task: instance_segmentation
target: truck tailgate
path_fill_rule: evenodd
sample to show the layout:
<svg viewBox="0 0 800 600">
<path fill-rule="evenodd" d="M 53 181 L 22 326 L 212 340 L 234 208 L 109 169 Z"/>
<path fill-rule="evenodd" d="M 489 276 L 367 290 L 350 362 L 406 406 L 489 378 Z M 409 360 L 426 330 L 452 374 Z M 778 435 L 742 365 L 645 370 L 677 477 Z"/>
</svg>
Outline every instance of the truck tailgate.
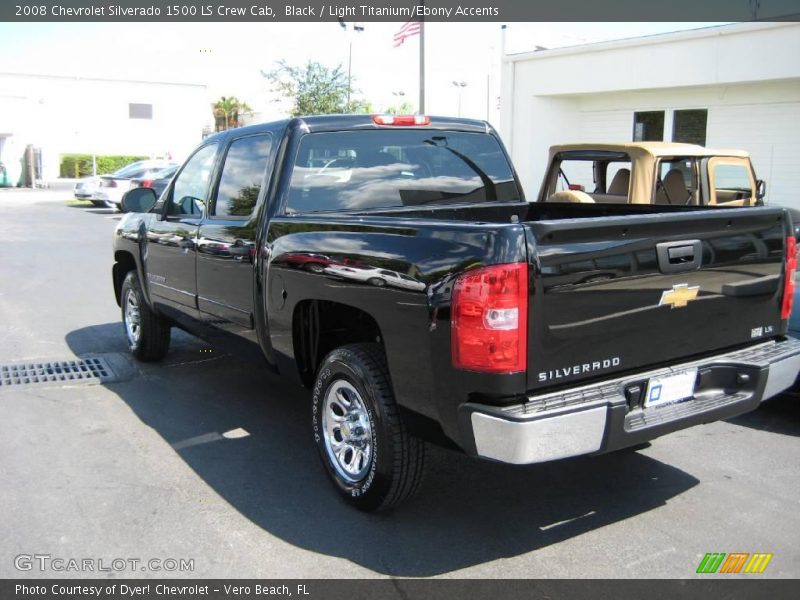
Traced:
<svg viewBox="0 0 800 600">
<path fill-rule="evenodd" d="M 661 365 L 765 340 L 785 333 L 786 322 L 780 319 L 789 218 L 781 208 L 761 207 L 579 219 L 547 220 L 526 223 L 529 247 L 533 248 L 534 276 L 530 289 L 528 345 L 528 389 L 538 389 L 566 385 L 644 367 Z"/>
</svg>

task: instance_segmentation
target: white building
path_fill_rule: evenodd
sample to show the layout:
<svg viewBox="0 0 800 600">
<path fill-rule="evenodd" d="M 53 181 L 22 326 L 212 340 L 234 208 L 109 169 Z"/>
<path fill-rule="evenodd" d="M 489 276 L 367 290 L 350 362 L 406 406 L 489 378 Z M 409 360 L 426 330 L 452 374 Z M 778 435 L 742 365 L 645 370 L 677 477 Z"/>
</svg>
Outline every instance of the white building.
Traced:
<svg viewBox="0 0 800 600">
<path fill-rule="evenodd" d="M 13 175 L 28 144 L 41 149 L 43 179 L 49 180 L 59 176 L 60 155 L 76 153 L 107 155 L 134 155 L 182 158 L 202 139 L 203 128 L 212 120 L 205 85 L 14 73 L 0 73 L 0 159 Z"/>
<path fill-rule="evenodd" d="M 744 23 L 565 48 L 506 55 L 503 60 L 501 120 L 501 134 L 511 154 L 529 199 L 535 198 L 544 175 L 549 145 L 571 142 L 628 141 L 639 139 L 698 142 L 710 147 L 737 148 L 750 151 L 758 177 L 767 181 L 767 201 L 800 208 L 800 29 L 799 23 Z"/>
</svg>

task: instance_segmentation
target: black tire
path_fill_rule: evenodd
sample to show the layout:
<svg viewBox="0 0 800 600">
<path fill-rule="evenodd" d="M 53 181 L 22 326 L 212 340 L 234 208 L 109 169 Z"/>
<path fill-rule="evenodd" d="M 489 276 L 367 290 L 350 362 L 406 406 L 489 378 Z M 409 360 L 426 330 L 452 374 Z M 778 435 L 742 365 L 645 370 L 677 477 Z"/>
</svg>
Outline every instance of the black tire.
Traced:
<svg viewBox="0 0 800 600">
<path fill-rule="evenodd" d="M 410 497 L 417 489 L 423 476 L 425 447 L 424 442 L 408 434 L 400 417 L 395 401 L 383 350 L 379 344 L 352 344 L 333 350 L 323 361 L 318 371 L 312 395 L 312 424 L 314 437 L 325 471 L 342 497 L 352 506 L 365 511 L 385 510 L 398 504 Z M 348 479 L 340 462 L 331 450 L 331 439 L 336 444 L 336 434 L 330 435 L 326 427 L 336 421 L 327 416 L 336 389 L 345 390 L 354 389 L 362 401 L 369 420 L 369 435 L 348 421 L 349 435 L 361 433 L 362 437 L 355 443 L 369 441 L 371 448 L 368 464 L 362 459 L 363 475 L 356 474 Z M 341 428 L 338 435 L 344 437 Z"/>
<path fill-rule="evenodd" d="M 168 321 L 151 310 L 145 300 L 136 271 L 130 271 L 125 277 L 120 294 L 120 303 L 122 311 L 123 330 L 128 341 L 129 349 L 133 356 L 142 361 L 157 361 L 162 359 L 166 354 L 169 348 L 170 342 L 171 327 Z M 133 327 L 128 326 L 134 322 L 133 315 L 129 308 L 131 301 L 138 309 L 138 336 L 133 331 Z"/>
<path fill-rule="evenodd" d="M 376 277 L 374 277 L 367 280 L 367 283 L 373 286 L 378 287 L 382 287 L 386 285 L 386 281 L 384 279 Z"/>
<path fill-rule="evenodd" d="M 101 200 L 90 200 L 90 201 L 94 207 L 102 208 L 106 208 L 107 206 L 106 202 Z"/>
</svg>

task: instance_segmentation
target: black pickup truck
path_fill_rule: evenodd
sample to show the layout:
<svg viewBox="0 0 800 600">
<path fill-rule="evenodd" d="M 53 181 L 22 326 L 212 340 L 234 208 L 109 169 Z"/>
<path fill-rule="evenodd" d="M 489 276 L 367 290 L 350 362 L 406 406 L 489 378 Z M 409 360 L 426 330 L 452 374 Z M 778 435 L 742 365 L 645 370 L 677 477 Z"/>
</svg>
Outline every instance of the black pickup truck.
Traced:
<svg viewBox="0 0 800 600">
<path fill-rule="evenodd" d="M 131 351 L 140 360 L 160 360 L 168 350 L 171 326 L 183 328 L 217 344 L 262 354 L 270 367 L 310 388 L 309 433 L 316 442 L 325 470 L 341 494 L 360 509 L 388 508 L 409 496 L 421 481 L 425 439 L 503 463 L 526 464 L 627 448 L 675 430 L 744 413 L 793 384 L 800 368 L 800 343 L 785 336 L 793 297 L 796 248 L 790 216 L 780 207 L 713 209 L 694 206 L 528 203 L 499 137 L 484 121 L 416 116 L 327 116 L 300 118 L 230 130 L 207 138 L 191 155 L 159 199 L 147 188 L 131 190 L 122 203 L 127 213 L 115 231 L 113 281 Z"/>
</svg>

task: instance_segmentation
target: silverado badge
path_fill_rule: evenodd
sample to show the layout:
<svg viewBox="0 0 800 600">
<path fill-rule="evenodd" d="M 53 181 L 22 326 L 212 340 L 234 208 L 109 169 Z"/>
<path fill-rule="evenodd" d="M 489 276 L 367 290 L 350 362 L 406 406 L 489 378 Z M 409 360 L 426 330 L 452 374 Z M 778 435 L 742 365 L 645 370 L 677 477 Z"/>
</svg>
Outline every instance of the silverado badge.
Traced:
<svg viewBox="0 0 800 600">
<path fill-rule="evenodd" d="M 659 306 L 668 305 L 673 309 L 686 307 L 688 302 L 696 299 L 700 288 L 699 286 L 690 286 L 687 284 L 676 284 L 669 290 L 663 291 L 660 299 Z"/>
</svg>

